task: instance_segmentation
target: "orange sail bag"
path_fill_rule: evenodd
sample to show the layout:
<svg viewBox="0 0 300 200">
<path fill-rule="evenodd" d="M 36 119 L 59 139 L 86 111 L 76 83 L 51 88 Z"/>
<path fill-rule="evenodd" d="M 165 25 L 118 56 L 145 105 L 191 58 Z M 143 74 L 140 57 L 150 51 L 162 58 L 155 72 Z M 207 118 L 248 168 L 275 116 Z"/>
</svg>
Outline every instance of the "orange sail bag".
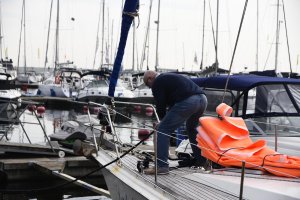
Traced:
<svg viewBox="0 0 300 200">
<path fill-rule="evenodd" d="M 289 177 L 300 177 L 300 157 L 284 155 L 277 152 L 268 147 L 265 140 L 258 140 L 254 142 L 250 138 L 248 129 L 243 119 L 239 117 L 230 117 L 232 112 L 232 108 L 224 103 L 221 103 L 216 110 L 220 117 L 201 117 L 199 120 L 201 126 L 198 127 L 197 142 L 203 156 L 212 161 L 226 167 L 242 167 L 242 161 L 245 161 L 246 168 L 257 169 L 271 173 L 278 176 Z"/>
</svg>

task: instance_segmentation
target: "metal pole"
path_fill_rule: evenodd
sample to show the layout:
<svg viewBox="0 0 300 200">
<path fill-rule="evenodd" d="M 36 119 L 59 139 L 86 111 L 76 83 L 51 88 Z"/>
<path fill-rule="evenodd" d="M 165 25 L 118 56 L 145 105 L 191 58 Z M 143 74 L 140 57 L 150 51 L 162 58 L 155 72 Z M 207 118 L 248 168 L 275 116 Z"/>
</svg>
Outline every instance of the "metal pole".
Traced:
<svg viewBox="0 0 300 200">
<path fill-rule="evenodd" d="M 157 184 L 157 170 L 158 172 L 157 167 L 158 169 L 157 164 L 157 131 L 155 131 L 154 136 L 154 146 L 155 160 L 155 184 Z"/>
<path fill-rule="evenodd" d="M 23 10 L 24 8 L 24 11 L 23 15 L 24 13 L 24 18 L 23 22 L 24 32 L 23 31 L 24 37 L 24 48 L 23 46 L 24 50 L 24 70 L 25 74 L 27 74 L 27 70 L 26 55 L 26 28 L 25 30 L 26 21 L 24 20 L 26 20 L 25 16 L 26 18 L 25 9 L 25 0 L 24 1 L 24 5 Z"/>
<path fill-rule="evenodd" d="M 219 20 L 219 0 L 217 0 L 217 12 L 216 27 L 216 41 L 215 46 L 216 44 L 215 48 L 216 52 L 214 53 L 216 53 L 215 62 L 216 69 L 215 70 L 215 74 L 217 74 L 219 65 L 218 60 L 218 36 Z"/>
<path fill-rule="evenodd" d="M 276 41 L 275 45 L 276 43 L 275 56 L 275 73 L 277 72 L 278 58 L 278 53 L 279 37 L 279 28 L 280 30 L 279 26 L 280 22 L 279 21 L 279 0 L 277 0 L 277 13 L 276 28 Z"/>
<path fill-rule="evenodd" d="M 51 148 L 54 153 L 55 153 L 55 151 L 47 135 L 45 130 L 38 117 L 35 110 L 33 112 L 35 115 L 39 123 L 39 124 L 41 127 L 43 131 L 43 133 Z"/>
<path fill-rule="evenodd" d="M 155 71 L 159 70 L 158 69 L 158 64 L 159 66 L 158 59 L 158 52 L 159 36 L 159 32 L 160 16 L 160 0 L 158 2 L 158 11 L 157 26 L 157 31 L 156 46 L 156 54 L 155 67 Z"/>
<path fill-rule="evenodd" d="M 277 129 L 277 125 L 275 125 L 275 151 L 277 151 L 278 141 L 278 136 Z"/>
<path fill-rule="evenodd" d="M 242 161 L 242 166 L 241 177 L 240 188 L 240 192 L 239 199 L 242 200 L 243 198 L 243 191 L 244 181 L 245 167 L 245 161 Z"/>
<path fill-rule="evenodd" d="M 56 39 L 55 44 L 55 65 L 53 75 L 54 77 L 56 74 L 56 72 L 58 68 L 59 60 L 59 0 L 57 0 L 57 9 L 56 24 L 56 36 L 55 41 Z"/>
<path fill-rule="evenodd" d="M 100 70 L 103 66 L 104 62 L 104 36 L 105 20 L 105 0 L 103 0 L 102 3 L 102 36 L 101 43 L 102 41 L 101 48 L 101 57 Z"/>
<path fill-rule="evenodd" d="M 259 67 L 257 66 L 259 65 L 258 61 L 259 63 L 258 59 L 258 55 L 259 51 L 258 53 L 259 49 L 258 50 L 259 42 L 259 4 L 258 0 L 257 0 L 256 5 L 257 3 L 257 19 L 256 26 L 257 24 L 256 30 L 257 28 L 256 32 L 257 30 L 256 37 L 257 35 L 256 42 L 256 68 L 257 72 Z"/>
<path fill-rule="evenodd" d="M 32 144 L 31 140 L 29 138 L 29 136 L 28 136 L 26 131 L 22 123 L 22 121 L 20 124 L 22 129 L 25 134 L 26 137 L 30 144 Z"/>
<path fill-rule="evenodd" d="M 91 117 L 89 109 L 89 108 L 88 106 L 87 112 L 90 125 L 93 137 L 93 141 L 96 149 L 97 151 L 97 157 L 98 155 L 98 149 L 99 151 L 98 145 L 96 139 L 95 133 L 94 132 L 94 128 L 91 121 Z"/>
<path fill-rule="evenodd" d="M 202 51 L 201 49 L 202 53 L 201 51 L 202 54 L 201 59 L 200 70 L 204 69 L 203 68 L 203 64 L 204 60 L 203 58 L 204 54 L 204 40 L 205 24 L 205 18 L 206 4 L 206 0 L 204 0 L 203 5 L 203 20 L 202 29 L 203 27 L 202 36 Z"/>
<path fill-rule="evenodd" d="M 48 50 L 49 42 L 50 30 L 51 26 L 52 12 L 53 0 L 51 0 L 50 11 L 49 21 L 48 26 L 47 38 L 46 49 L 45 55 L 44 68 L 44 78 L 45 76 L 46 70 L 46 66 L 48 62 Z"/>
</svg>

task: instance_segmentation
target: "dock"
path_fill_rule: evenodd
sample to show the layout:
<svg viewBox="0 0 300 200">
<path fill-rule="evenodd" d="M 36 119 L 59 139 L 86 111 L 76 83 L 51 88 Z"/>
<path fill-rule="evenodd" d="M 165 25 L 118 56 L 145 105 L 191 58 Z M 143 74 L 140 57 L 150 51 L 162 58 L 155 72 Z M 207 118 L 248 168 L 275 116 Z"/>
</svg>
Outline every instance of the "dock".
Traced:
<svg viewBox="0 0 300 200">
<path fill-rule="evenodd" d="M 63 110 L 75 109 L 79 106 L 78 105 L 72 98 L 61 97 L 37 96 L 24 96 L 20 99 L 27 101 L 31 101 L 38 102 L 44 105 L 49 109 L 65 109 Z"/>
<path fill-rule="evenodd" d="M 22 143 L 16 143 L 12 142 L 0 141 L 0 152 L 4 153 L 12 153 L 29 154 L 48 155 L 53 155 L 58 156 L 60 149 L 58 146 L 52 146 L 52 148 L 49 146 L 36 144 Z"/>
<path fill-rule="evenodd" d="M 0 157 L 0 189 L 22 188 L 27 187 L 25 183 L 30 183 L 30 189 L 37 188 L 51 187 L 63 183 L 74 182 L 67 187 L 77 185 L 98 194 L 110 197 L 110 195 L 106 188 L 105 181 L 100 170 L 96 170 L 100 167 L 98 164 L 82 156 L 68 156 L 63 158 L 44 156 L 46 157 L 22 157 L 6 156 Z M 88 174 L 93 171 L 96 172 L 84 177 Z M 81 178 L 84 180 L 76 180 L 76 178 Z"/>
</svg>

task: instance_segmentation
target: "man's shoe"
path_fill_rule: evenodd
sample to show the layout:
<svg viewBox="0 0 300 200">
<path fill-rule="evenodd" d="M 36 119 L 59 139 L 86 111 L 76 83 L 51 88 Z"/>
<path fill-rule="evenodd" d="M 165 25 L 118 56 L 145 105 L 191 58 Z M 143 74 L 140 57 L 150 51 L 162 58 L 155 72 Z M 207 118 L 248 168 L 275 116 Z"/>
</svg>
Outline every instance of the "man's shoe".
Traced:
<svg viewBox="0 0 300 200">
<path fill-rule="evenodd" d="M 158 175 L 162 175 L 169 174 L 169 168 L 167 167 L 158 167 L 157 169 L 157 173 Z M 144 169 L 144 173 L 147 175 L 154 175 L 155 173 L 155 167 L 149 167 L 151 168 Z"/>
</svg>

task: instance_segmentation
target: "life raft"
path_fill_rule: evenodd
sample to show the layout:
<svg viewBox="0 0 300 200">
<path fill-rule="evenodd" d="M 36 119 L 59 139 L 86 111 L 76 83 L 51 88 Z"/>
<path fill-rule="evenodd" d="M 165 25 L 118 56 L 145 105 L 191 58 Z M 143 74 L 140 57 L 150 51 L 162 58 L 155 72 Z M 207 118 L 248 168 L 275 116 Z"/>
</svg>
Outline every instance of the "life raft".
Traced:
<svg viewBox="0 0 300 200">
<path fill-rule="evenodd" d="M 239 117 L 230 117 L 232 112 L 232 108 L 224 103 L 223 103 L 218 106 L 216 110 L 220 118 L 214 117 L 201 117 L 199 120 L 201 126 L 198 127 L 198 131 L 197 138 L 198 146 L 201 150 L 201 154 L 208 159 L 225 167 L 242 167 L 242 161 L 245 161 L 245 166 L 246 168 L 263 170 L 278 176 L 289 177 L 300 177 L 300 157 L 284 155 L 277 152 L 268 147 L 265 140 L 258 140 L 253 142 L 249 136 L 249 132 L 243 119 Z"/>
</svg>

